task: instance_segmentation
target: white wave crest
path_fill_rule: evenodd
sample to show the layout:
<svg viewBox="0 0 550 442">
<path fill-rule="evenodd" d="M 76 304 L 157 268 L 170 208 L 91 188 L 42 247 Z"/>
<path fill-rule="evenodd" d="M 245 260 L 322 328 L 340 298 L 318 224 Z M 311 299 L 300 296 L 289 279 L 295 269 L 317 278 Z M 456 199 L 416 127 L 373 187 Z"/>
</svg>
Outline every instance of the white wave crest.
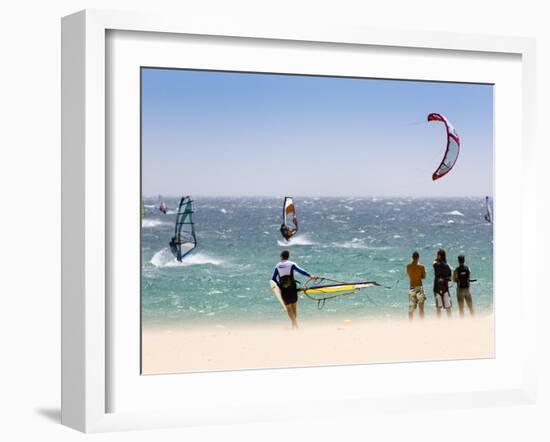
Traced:
<svg viewBox="0 0 550 442">
<path fill-rule="evenodd" d="M 142 227 L 145 228 L 152 228 L 157 227 L 163 225 L 170 225 L 170 223 L 156 219 L 143 219 L 142 222 Z"/>
<path fill-rule="evenodd" d="M 447 212 L 443 213 L 446 215 L 455 216 L 464 216 L 464 214 L 457 210 L 453 210 L 455 211 Z"/>
<path fill-rule="evenodd" d="M 316 244 L 307 237 L 308 236 L 303 235 L 299 235 L 289 239 L 288 241 L 284 240 L 278 240 L 277 242 L 279 246 L 283 247 L 299 245 L 312 245 Z"/>
<path fill-rule="evenodd" d="M 372 246 L 368 245 L 361 241 L 357 240 L 355 237 L 352 241 L 348 241 L 340 243 L 332 243 L 332 246 L 338 248 L 353 249 L 376 250 L 388 250 L 392 248 L 388 246 Z"/>
<path fill-rule="evenodd" d="M 155 267 L 163 268 L 166 267 L 184 267 L 194 265 L 207 265 L 207 264 L 219 266 L 225 264 L 224 260 L 214 258 L 202 253 L 192 253 L 183 258 L 182 262 L 178 262 L 168 248 L 164 248 L 154 254 L 150 261 Z"/>
</svg>

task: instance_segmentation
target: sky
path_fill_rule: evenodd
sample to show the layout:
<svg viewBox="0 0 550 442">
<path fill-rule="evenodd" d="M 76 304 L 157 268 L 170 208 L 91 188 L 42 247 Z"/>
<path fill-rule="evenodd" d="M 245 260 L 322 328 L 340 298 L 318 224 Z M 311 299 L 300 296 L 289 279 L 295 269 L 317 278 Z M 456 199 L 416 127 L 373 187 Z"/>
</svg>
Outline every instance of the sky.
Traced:
<svg viewBox="0 0 550 442">
<path fill-rule="evenodd" d="M 493 171 L 493 86 L 488 85 L 269 74 L 242 73 L 142 68 L 142 192 L 144 196 L 285 196 L 364 196 L 463 197 L 492 195 Z M 426 121 L 427 115 L 433 112 L 445 115 L 455 128 L 461 138 L 461 152 L 454 169 L 446 176 L 434 182 L 431 177 L 445 154 L 446 134 L 443 123 Z"/>
</svg>

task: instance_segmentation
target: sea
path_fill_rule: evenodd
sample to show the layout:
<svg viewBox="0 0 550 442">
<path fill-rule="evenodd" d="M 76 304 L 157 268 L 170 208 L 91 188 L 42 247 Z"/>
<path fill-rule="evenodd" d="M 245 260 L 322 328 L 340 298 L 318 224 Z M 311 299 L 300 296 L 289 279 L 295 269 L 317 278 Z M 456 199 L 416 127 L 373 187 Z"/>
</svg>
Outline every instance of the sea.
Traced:
<svg viewBox="0 0 550 442">
<path fill-rule="evenodd" d="M 270 322 L 288 323 L 288 318 L 270 288 L 269 283 L 281 252 L 286 249 L 290 252 L 290 259 L 312 274 L 345 282 L 372 280 L 390 288 L 376 287 L 361 290 L 351 295 L 325 301 L 324 307 L 301 295 L 298 305 L 298 321 L 383 318 L 402 319 L 408 316 L 408 283 L 405 267 L 415 249 L 427 271 L 425 290 L 427 295 L 426 316 L 436 315 L 432 291 L 433 279 L 432 263 L 439 247 L 445 249 L 451 268 L 457 266 L 457 255 L 464 253 L 474 281 L 471 285 L 475 308 L 480 313 L 493 312 L 493 226 L 484 220 L 485 198 L 414 198 L 304 197 L 294 196 L 299 225 L 298 234 L 289 241 L 284 240 L 279 231 L 281 223 L 283 198 L 259 197 L 194 197 L 194 219 L 198 246 L 180 262 L 176 261 L 169 248 L 169 241 L 173 234 L 179 198 L 164 198 L 169 210 L 165 215 L 159 211 L 157 198 L 144 198 L 145 213 L 141 231 L 142 269 L 141 280 L 142 324 L 146 327 L 223 327 Z M 452 295 L 456 315 L 457 306 L 454 287 Z M 306 278 L 298 274 L 297 279 L 304 283 Z"/>
</svg>

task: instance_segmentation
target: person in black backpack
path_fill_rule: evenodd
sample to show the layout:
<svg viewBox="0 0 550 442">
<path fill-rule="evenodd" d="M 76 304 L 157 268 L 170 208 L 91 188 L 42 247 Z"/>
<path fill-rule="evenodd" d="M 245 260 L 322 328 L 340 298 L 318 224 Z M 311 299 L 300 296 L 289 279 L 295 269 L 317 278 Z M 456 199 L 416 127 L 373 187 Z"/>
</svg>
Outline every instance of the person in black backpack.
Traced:
<svg viewBox="0 0 550 442">
<path fill-rule="evenodd" d="M 453 271 L 453 280 L 457 285 L 456 293 L 460 316 L 464 318 L 464 302 L 466 301 L 470 314 L 474 317 L 474 311 L 472 298 L 470 290 L 470 271 L 469 267 L 465 265 L 465 256 L 461 254 L 458 257 L 459 266 Z"/>
</svg>

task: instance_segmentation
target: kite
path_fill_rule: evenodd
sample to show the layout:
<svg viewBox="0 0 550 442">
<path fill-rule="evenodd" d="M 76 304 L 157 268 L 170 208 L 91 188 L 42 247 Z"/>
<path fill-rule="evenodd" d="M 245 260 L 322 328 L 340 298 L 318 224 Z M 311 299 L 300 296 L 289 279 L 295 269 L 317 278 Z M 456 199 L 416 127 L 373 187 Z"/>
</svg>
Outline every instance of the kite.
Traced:
<svg viewBox="0 0 550 442">
<path fill-rule="evenodd" d="M 446 129 L 446 148 L 444 156 L 440 164 L 432 176 L 432 180 L 437 180 L 449 173 L 454 166 L 458 158 L 460 150 L 460 140 L 458 135 L 451 123 L 443 115 L 435 113 L 430 113 L 427 117 L 428 122 L 434 121 L 438 121 L 444 124 Z"/>
</svg>

